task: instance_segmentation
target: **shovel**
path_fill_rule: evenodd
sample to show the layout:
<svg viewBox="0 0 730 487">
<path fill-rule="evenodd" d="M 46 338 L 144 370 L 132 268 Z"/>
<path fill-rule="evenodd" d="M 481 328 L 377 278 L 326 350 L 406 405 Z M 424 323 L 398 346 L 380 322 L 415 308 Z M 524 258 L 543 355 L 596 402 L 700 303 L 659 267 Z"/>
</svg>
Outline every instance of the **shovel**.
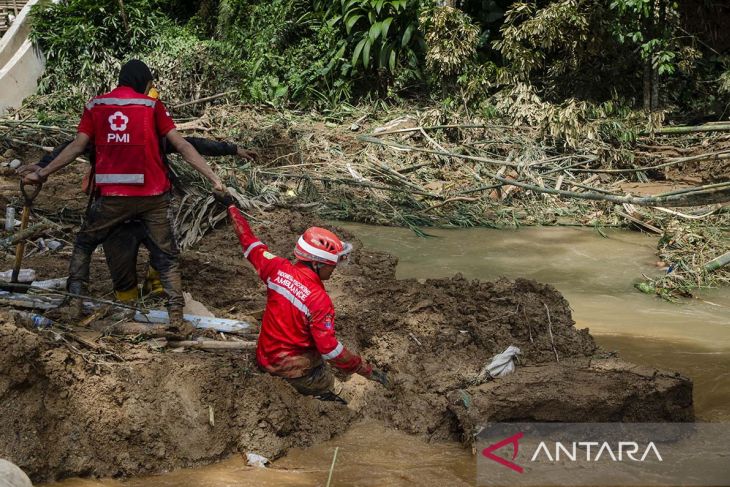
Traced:
<svg viewBox="0 0 730 487">
<path fill-rule="evenodd" d="M 20 185 L 20 189 L 24 199 L 24 204 L 21 221 L 21 231 L 27 229 L 31 209 L 33 201 L 41 190 L 42 184 L 32 185 L 33 189 L 28 192 L 26 189 L 27 187 L 21 179 Z M 17 283 L 20 270 L 25 249 L 25 240 L 22 240 L 17 243 L 14 266 L 11 277 L 11 283 Z"/>
</svg>

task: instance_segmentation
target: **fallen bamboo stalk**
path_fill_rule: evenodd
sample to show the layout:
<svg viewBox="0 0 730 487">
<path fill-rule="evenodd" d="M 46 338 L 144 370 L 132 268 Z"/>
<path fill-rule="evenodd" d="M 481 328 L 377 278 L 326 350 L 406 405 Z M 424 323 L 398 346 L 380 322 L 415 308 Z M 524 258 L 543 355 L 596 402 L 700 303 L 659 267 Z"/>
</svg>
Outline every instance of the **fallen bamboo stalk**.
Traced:
<svg viewBox="0 0 730 487">
<path fill-rule="evenodd" d="M 650 232 L 655 234 L 662 235 L 662 230 L 639 219 L 630 214 L 626 213 L 616 210 L 616 214 L 630 221 L 636 225 Z"/>
<path fill-rule="evenodd" d="M 51 226 L 47 223 L 43 222 L 19 231 L 8 237 L 0 239 L 0 248 L 5 249 L 11 247 L 16 244 L 27 239 L 32 239 L 40 235 Z"/>
<path fill-rule="evenodd" d="M 110 334 L 121 335 L 141 335 L 156 338 L 174 338 L 180 336 L 168 330 L 169 325 L 151 324 L 136 322 L 127 322 L 125 323 L 117 323 L 105 329 L 104 331 Z"/>
<path fill-rule="evenodd" d="M 258 342 L 252 341 L 216 341 L 212 340 L 200 341 L 184 340 L 182 341 L 168 341 L 168 347 L 173 348 L 186 348 L 204 350 L 244 350 L 256 348 Z"/>
<path fill-rule="evenodd" d="M 415 147 L 395 142 L 387 141 L 383 140 L 371 135 L 362 135 L 357 137 L 358 140 L 379 145 L 390 147 L 405 151 L 414 151 L 421 152 L 448 157 L 452 157 L 506 166 L 518 168 L 519 164 L 503 160 L 487 158 L 462 154 L 452 153 L 454 152 Z"/>
<path fill-rule="evenodd" d="M 414 189 L 406 190 L 402 187 L 394 186 L 382 186 L 369 183 L 337 178 L 322 177 L 318 177 L 302 174 L 301 175 L 285 173 L 281 173 L 266 171 L 257 171 L 257 174 L 272 177 L 278 177 L 294 179 L 307 179 L 326 182 L 339 183 L 347 185 L 364 187 L 389 191 L 400 192 L 408 191 L 408 192 L 437 199 L 442 199 L 442 196 Z"/>
<path fill-rule="evenodd" d="M 730 263 L 730 251 L 725 253 L 705 264 L 704 269 L 707 272 L 712 272 L 721 268 Z"/>
<path fill-rule="evenodd" d="M 721 151 L 717 152 L 673 159 L 671 161 L 653 166 L 646 166 L 637 168 L 615 169 L 585 169 L 577 168 L 572 171 L 579 172 L 599 173 L 610 174 L 636 172 L 641 172 L 658 169 L 678 164 L 700 160 L 707 159 L 722 160 L 730 158 L 730 151 Z"/>
<path fill-rule="evenodd" d="M 329 472 L 328 479 L 326 485 L 326 487 L 330 487 L 333 474 L 338 453 L 339 447 L 336 447 L 334 453 L 331 465 Z"/>
<path fill-rule="evenodd" d="M 730 124 L 716 124 L 710 125 L 709 125 L 663 127 L 653 131 L 654 134 L 665 135 L 710 132 L 725 131 L 730 131 Z M 645 132 L 641 135 L 647 135 L 651 132 Z"/>
<path fill-rule="evenodd" d="M 679 194 L 669 194 L 645 197 L 621 196 L 594 192 L 580 193 L 538 186 L 521 182 L 510 178 L 502 177 L 491 173 L 491 177 L 504 183 L 537 192 L 541 192 L 574 198 L 603 201 L 608 201 L 616 203 L 629 203 L 641 206 L 696 206 L 700 204 L 708 204 L 730 200 L 730 182 L 721 183 L 722 187 L 709 189 L 705 187 L 697 187 L 693 191 Z M 704 200 L 700 196 L 705 196 Z"/>
</svg>

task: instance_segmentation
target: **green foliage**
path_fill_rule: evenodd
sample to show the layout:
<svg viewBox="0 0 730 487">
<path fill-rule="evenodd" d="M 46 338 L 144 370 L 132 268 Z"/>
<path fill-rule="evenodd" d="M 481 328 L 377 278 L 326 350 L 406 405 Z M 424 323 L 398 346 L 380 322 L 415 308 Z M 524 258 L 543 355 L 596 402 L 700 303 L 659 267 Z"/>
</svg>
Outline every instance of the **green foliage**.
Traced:
<svg viewBox="0 0 730 487">
<path fill-rule="evenodd" d="M 668 17 L 677 17 L 678 3 L 666 0 L 612 0 L 610 7 L 621 15 L 621 21 L 614 24 L 614 33 L 621 43 L 630 43 L 637 46 L 643 60 L 651 60 L 654 68 L 658 70 L 659 75 L 673 75 L 677 67 L 675 61 L 677 54 L 678 46 L 675 41 L 670 23 L 666 22 Z"/>
<path fill-rule="evenodd" d="M 113 86 L 121 64 L 131 53 L 148 51 L 158 48 L 160 40 L 158 35 L 160 28 L 168 24 L 167 19 L 159 14 L 151 0 L 127 0 L 123 4 L 116 0 L 70 0 L 55 4 L 40 3 L 34 7 L 32 13 L 34 27 L 30 38 L 39 45 L 47 58 L 47 68 L 38 88 L 40 93 L 62 92 L 63 96 L 58 98 L 59 108 L 78 103 Z"/>
<path fill-rule="evenodd" d="M 240 88 L 246 72 L 246 65 L 237 59 L 236 52 L 228 43 L 212 40 L 201 41 L 186 28 L 172 26 L 159 33 L 158 48 L 139 57 L 155 70 L 155 86 L 160 90 L 161 96 L 167 104 L 171 105 Z"/>
<path fill-rule="evenodd" d="M 414 47 L 421 39 L 418 31 L 417 14 L 420 2 L 415 0 L 330 0 L 315 2 L 315 9 L 323 13 L 325 22 L 330 26 L 339 29 L 342 39 L 338 44 L 332 60 L 339 59 L 347 53 L 351 53 L 349 68 L 355 72 L 359 69 L 366 70 L 384 70 L 394 75 L 396 66 L 403 63 L 404 58 L 409 61 L 415 57 Z"/>
<path fill-rule="evenodd" d="M 470 17 L 460 10 L 450 7 L 436 7 L 421 14 L 420 21 L 425 32 L 426 52 L 426 66 L 437 78 L 443 79 L 463 74 L 475 61 L 476 50 L 479 39 L 480 28 L 473 24 Z"/>
</svg>

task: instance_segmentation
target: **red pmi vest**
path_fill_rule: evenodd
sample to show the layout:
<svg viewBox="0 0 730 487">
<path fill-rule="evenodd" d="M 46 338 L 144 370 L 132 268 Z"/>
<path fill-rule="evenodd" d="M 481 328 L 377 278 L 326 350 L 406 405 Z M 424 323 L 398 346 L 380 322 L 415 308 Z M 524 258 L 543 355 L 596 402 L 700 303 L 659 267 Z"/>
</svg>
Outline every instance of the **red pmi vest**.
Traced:
<svg viewBox="0 0 730 487">
<path fill-rule="evenodd" d="M 157 101 L 125 87 L 120 87 L 108 94 L 93 99 L 85 106 L 93 124 L 93 135 L 96 152 L 95 181 L 103 193 L 122 196 L 131 195 L 141 196 L 159 194 L 169 188 L 169 182 L 160 153 L 158 131 L 156 127 L 155 113 Z"/>
</svg>

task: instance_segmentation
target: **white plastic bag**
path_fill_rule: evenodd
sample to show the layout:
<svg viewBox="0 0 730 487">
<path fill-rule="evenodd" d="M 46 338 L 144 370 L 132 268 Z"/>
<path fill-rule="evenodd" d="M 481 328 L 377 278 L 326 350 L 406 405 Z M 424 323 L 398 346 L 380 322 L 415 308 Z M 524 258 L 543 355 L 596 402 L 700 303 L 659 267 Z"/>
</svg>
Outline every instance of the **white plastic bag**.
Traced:
<svg viewBox="0 0 730 487">
<path fill-rule="evenodd" d="M 515 346 L 509 346 L 505 351 L 494 356 L 490 364 L 486 368 L 489 375 L 494 378 L 504 377 L 514 372 L 515 368 L 514 359 L 521 352 L 519 348 Z"/>
<path fill-rule="evenodd" d="M 246 455 L 248 465 L 253 466 L 264 468 L 269 461 L 267 458 L 252 452 L 248 452 Z"/>
</svg>

